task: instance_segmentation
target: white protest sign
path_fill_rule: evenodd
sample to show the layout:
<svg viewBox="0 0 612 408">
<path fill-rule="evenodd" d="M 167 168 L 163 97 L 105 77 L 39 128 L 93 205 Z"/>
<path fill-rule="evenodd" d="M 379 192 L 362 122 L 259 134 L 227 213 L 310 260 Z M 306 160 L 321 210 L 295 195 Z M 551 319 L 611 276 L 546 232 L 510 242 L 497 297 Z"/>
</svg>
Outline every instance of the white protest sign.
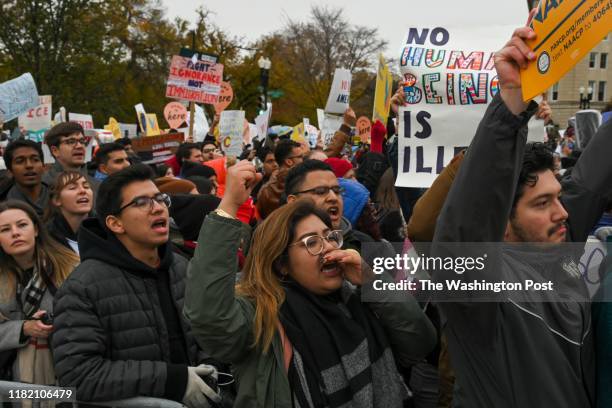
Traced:
<svg viewBox="0 0 612 408">
<path fill-rule="evenodd" d="M 539 119 L 534 116 L 528 121 L 528 137 L 527 142 L 545 142 L 546 131 L 544 121 L 543 119 Z"/>
<path fill-rule="evenodd" d="M 57 124 L 62 123 L 67 121 L 66 116 L 66 111 L 65 107 L 61 106 L 59 110 L 54 116 L 54 124 Z"/>
<path fill-rule="evenodd" d="M 269 122 L 271 109 L 269 109 L 259 115 L 255 119 L 255 125 L 257 128 L 257 135 L 256 140 L 262 140 L 266 138 Z"/>
<path fill-rule="evenodd" d="M 247 144 L 252 144 L 253 140 L 257 140 L 257 138 L 259 134 L 258 129 L 256 125 L 251 123 L 248 123 L 248 137 L 249 143 Z M 246 138 L 245 141 L 246 143 Z"/>
<path fill-rule="evenodd" d="M 350 71 L 346 69 L 337 68 L 335 72 L 333 80 L 325 110 L 328 113 L 343 114 L 349 106 L 350 98 L 350 93 L 352 76 Z"/>
<path fill-rule="evenodd" d="M 69 112 L 68 117 L 69 121 L 78 123 L 82 126 L 84 130 L 91 129 L 95 128 L 94 127 L 92 115 L 88 114 L 70 113 Z"/>
<path fill-rule="evenodd" d="M 134 138 L 137 137 L 138 125 L 136 124 L 129 124 L 119 123 L 120 130 L 121 134 L 121 138 L 122 137 Z"/>
<path fill-rule="evenodd" d="M 412 187 L 429 187 L 457 151 L 469 145 L 489 103 L 499 90 L 497 74 L 494 69 L 493 53 L 509 40 L 514 30 L 526 23 L 527 9 L 523 2 L 492 2 L 484 0 L 468 0 L 460 6 L 471 13 L 457 13 L 457 9 L 440 0 L 428 0 L 427 5 L 409 27 L 400 53 L 400 66 L 407 105 L 401 109 L 399 117 L 399 156 L 397 186 Z"/>
<path fill-rule="evenodd" d="M 219 125 L 220 138 L 222 147 L 226 154 L 226 156 L 232 156 L 237 157 L 241 155 L 243 148 L 243 137 L 245 117 L 245 111 L 230 110 L 226 110 L 221 113 Z"/>
<path fill-rule="evenodd" d="M 210 128 L 204 109 L 197 104 L 194 104 L 195 108 L 194 123 L 193 133 L 195 142 L 202 142 L 205 138 L 210 129 Z M 190 113 L 191 112 L 187 111 L 186 123 L 190 123 Z"/>
<path fill-rule="evenodd" d="M 30 73 L 26 73 L 17 78 L 5 82 L 0 84 L 0 122 L 7 122 L 17 117 L 30 109 L 35 108 L 39 105 L 39 98 L 37 89 L 33 78 Z"/>
<path fill-rule="evenodd" d="M 45 132 L 51 128 L 52 104 L 52 99 L 51 95 L 39 96 L 39 104 L 37 107 L 30 109 L 18 118 L 18 126 L 27 131 L 27 138 L 37 142 L 42 142 Z"/>
<path fill-rule="evenodd" d="M 317 108 L 317 114 L 319 126 L 321 132 L 324 145 L 326 147 L 330 144 L 336 131 L 338 131 L 343 123 L 343 116 L 338 116 L 326 114 L 323 110 Z"/>
</svg>

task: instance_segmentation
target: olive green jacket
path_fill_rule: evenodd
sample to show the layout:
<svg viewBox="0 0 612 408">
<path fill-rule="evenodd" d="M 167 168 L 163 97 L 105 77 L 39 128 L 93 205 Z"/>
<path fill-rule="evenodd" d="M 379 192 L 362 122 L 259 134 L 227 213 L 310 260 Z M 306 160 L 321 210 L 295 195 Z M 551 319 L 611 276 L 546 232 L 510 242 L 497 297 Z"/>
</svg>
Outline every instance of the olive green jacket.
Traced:
<svg viewBox="0 0 612 408">
<path fill-rule="evenodd" d="M 235 275 L 237 271 L 237 252 L 242 235 L 241 222 L 210 213 L 206 218 L 201 229 L 197 248 L 189 266 L 184 313 L 191 322 L 193 332 L 200 346 L 214 358 L 232 364 L 238 387 L 238 393 L 235 403 L 235 407 L 255 407 L 268 408 L 292 406 L 290 386 L 284 369 L 282 344 L 278 332 L 274 337 L 272 346 L 266 353 L 254 348 L 253 324 L 255 312 L 253 301 L 235 295 Z M 377 302 L 368 304 L 380 320 L 387 333 L 390 344 L 399 364 L 407 365 L 425 356 L 435 346 L 436 338 L 435 330 L 412 296 L 408 296 L 401 302 Z"/>
</svg>

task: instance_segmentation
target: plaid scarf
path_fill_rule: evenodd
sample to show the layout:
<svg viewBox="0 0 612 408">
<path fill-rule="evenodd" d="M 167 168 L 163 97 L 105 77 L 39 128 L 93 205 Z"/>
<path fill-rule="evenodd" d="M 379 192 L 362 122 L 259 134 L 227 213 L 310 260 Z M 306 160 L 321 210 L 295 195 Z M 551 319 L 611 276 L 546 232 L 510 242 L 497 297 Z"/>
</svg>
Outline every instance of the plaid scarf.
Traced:
<svg viewBox="0 0 612 408">
<path fill-rule="evenodd" d="M 402 407 L 407 391 L 399 374 L 383 327 L 368 307 L 362 304 L 358 296 L 346 287 L 331 296 L 316 296 L 290 280 L 284 284 L 286 299 L 280 310 L 280 319 L 289 340 L 293 346 L 293 357 L 290 364 L 288 375 L 295 406 L 301 408 L 344 407 L 361 408 L 380 407 L 391 408 Z"/>
<path fill-rule="evenodd" d="M 42 299 L 47 288 L 47 286 L 39 268 L 35 266 L 31 277 L 25 286 L 19 283 L 17 286 L 17 299 L 20 299 L 22 304 L 22 310 L 26 318 L 30 318 L 35 312 L 39 310 Z"/>
</svg>

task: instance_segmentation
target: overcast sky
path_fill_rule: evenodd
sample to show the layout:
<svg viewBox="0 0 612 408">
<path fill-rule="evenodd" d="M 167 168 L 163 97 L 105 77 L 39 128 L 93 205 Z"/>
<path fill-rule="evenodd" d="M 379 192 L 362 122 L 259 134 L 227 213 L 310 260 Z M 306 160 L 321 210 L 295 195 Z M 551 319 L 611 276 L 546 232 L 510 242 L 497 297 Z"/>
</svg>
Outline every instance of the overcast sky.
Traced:
<svg viewBox="0 0 612 408">
<path fill-rule="evenodd" d="M 309 17 L 311 5 L 324 5 L 343 8 L 347 19 L 350 23 L 378 28 L 380 36 L 389 43 L 385 52 L 386 57 L 398 58 L 408 25 L 423 23 L 426 19 L 433 20 L 438 23 L 437 13 L 456 15 L 462 23 L 472 20 L 477 25 L 482 25 L 483 20 L 487 20 L 490 24 L 495 24 L 495 16 L 506 16 L 519 6 L 525 10 L 525 19 L 527 15 L 526 0 L 509 0 L 488 2 L 484 0 L 463 0 L 459 3 L 446 0 L 428 0 L 424 1 L 414 0 L 313 0 L 168 0 L 162 0 L 171 18 L 179 16 L 190 21 L 194 20 L 194 9 L 203 4 L 214 13 L 215 22 L 223 29 L 233 34 L 253 41 L 262 35 L 283 27 L 288 17 L 293 20 L 304 21 Z M 473 13 L 475 3 L 484 3 L 492 7 L 493 13 Z"/>
</svg>

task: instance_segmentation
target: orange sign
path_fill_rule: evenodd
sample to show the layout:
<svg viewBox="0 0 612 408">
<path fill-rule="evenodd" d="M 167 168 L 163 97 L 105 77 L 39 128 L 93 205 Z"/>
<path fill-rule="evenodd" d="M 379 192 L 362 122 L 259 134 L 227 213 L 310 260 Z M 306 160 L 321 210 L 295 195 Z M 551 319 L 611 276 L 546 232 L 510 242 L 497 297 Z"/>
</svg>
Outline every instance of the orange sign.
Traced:
<svg viewBox="0 0 612 408">
<path fill-rule="evenodd" d="M 176 129 L 180 128 L 182 124 L 186 121 L 187 115 L 187 111 L 186 107 L 182 104 L 178 102 L 170 102 L 165 106 L 164 111 L 164 116 L 171 129 Z"/>
<path fill-rule="evenodd" d="M 361 116 L 357 121 L 356 126 L 360 140 L 363 143 L 370 144 L 371 140 L 371 130 L 372 124 L 369 118 L 365 116 Z"/>
<path fill-rule="evenodd" d="M 541 0 L 537 8 L 537 12 L 531 22 L 530 27 L 536 32 L 537 38 L 527 43 L 536 55 L 536 60 L 527 67 L 521 74 L 523 97 L 527 101 L 544 92 L 556 83 L 608 34 L 612 25 L 612 9 L 609 0 L 567 0 L 563 1 L 549 0 Z"/>
<path fill-rule="evenodd" d="M 220 113 L 226 109 L 231 103 L 234 95 L 233 90 L 230 83 L 226 82 L 221 82 L 221 90 L 218 97 L 218 102 L 214 104 L 215 109 L 216 113 Z"/>
</svg>

